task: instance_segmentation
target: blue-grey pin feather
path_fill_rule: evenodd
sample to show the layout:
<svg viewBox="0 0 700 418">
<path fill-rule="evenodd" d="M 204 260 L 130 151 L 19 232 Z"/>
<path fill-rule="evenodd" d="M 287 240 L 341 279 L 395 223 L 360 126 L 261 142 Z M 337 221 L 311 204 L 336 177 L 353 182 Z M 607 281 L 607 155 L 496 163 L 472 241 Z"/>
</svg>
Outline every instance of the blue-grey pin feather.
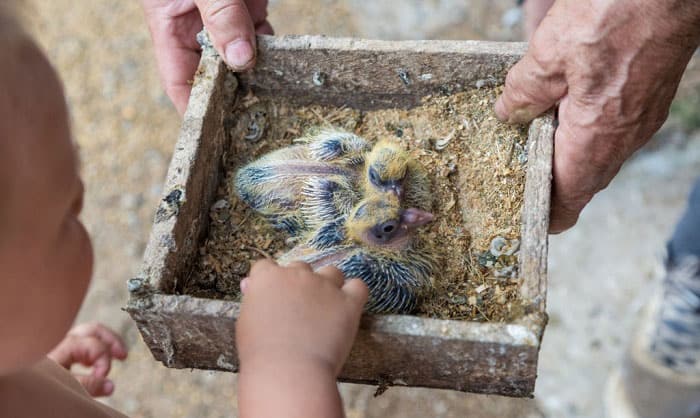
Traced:
<svg viewBox="0 0 700 418">
<path fill-rule="evenodd" d="M 354 134 L 339 130 L 326 129 L 298 140 L 299 144 L 271 152 L 242 167 L 235 176 L 234 185 L 235 190 L 240 199 L 269 220 L 275 226 L 296 236 L 310 226 L 316 226 L 323 222 L 331 220 L 348 211 L 359 198 L 360 167 L 364 161 L 364 155 L 371 149 L 368 142 Z"/>
<path fill-rule="evenodd" d="M 294 261 L 304 261 L 316 269 L 329 265 L 339 268 L 347 278 L 358 278 L 364 281 L 369 289 L 369 298 L 365 310 L 374 313 L 408 313 L 414 310 L 431 287 L 431 277 L 435 269 L 435 262 L 430 252 L 420 246 L 412 230 L 433 220 L 431 214 L 416 208 L 402 209 L 397 198 L 373 196 L 358 203 L 349 216 L 344 216 L 322 225 L 308 235 L 305 241 L 277 259 L 282 265 Z"/>
<path fill-rule="evenodd" d="M 371 147 L 370 143 L 364 139 L 352 133 L 334 128 L 326 128 L 312 135 L 308 142 L 310 157 L 315 160 L 324 161 L 334 160 L 343 158 L 348 165 L 355 166 L 364 163 L 365 154 L 370 151 Z M 304 142 L 304 139 L 299 140 Z"/>
</svg>

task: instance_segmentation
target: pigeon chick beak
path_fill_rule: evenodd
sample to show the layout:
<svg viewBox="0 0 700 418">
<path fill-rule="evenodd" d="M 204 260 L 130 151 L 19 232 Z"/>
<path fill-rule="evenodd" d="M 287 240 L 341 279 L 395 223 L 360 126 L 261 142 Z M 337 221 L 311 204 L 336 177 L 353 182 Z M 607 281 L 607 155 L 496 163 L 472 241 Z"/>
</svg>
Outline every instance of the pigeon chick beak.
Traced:
<svg viewBox="0 0 700 418">
<path fill-rule="evenodd" d="M 392 184 L 390 187 L 391 192 L 400 199 L 402 199 L 403 195 L 403 186 L 404 185 L 396 183 L 398 184 Z"/>
<path fill-rule="evenodd" d="M 404 210 L 401 216 L 401 221 L 402 225 L 407 227 L 410 229 L 419 227 L 425 225 L 429 223 L 434 219 L 434 215 L 432 213 L 415 208 L 409 208 Z"/>
</svg>

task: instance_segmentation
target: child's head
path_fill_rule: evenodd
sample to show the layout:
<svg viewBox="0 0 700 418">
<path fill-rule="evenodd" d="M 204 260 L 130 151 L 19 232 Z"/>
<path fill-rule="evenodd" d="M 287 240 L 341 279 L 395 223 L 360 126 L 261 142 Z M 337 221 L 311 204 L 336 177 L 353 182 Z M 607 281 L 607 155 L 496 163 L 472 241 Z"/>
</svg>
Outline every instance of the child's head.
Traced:
<svg viewBox="0 0 700 418">
<path fill-rule="evenodd" d="M 0 342 L 0 374 L 24 367 L 38 360 L 59 342 L 73 322 L 87 289 L 92 267 L 92 252 L 88 235 L 77 217 L 81 208 L 83 191 L 78 171 L 78 160 L 71 140 L 67 110 L 60 81 L 47 59 L 32 40 L 13 20 L 6 6 L 0 5 L 0 53 L 3 63 L 0 67 L 0 175 Z"/>
</svg>

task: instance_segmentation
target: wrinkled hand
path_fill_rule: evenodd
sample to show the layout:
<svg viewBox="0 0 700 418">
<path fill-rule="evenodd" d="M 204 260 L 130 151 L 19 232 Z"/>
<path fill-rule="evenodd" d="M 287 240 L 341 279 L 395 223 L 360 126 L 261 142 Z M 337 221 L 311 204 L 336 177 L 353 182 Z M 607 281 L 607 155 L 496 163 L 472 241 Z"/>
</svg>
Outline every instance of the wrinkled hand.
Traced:
<svg viewBox="0 0 700 418">
<path fill-rule="evenodd" d="M 696 0 L 557 0 L 532 37 L 527 54 L 508 74 L 504 91 L 495 108 L 498 117 L 512 123 L 526 123 L 559 102 L 559 125 L 556 132 L 553 172 L 553 191 L 550 232 L 558 233 L 574 225 L 582 209 L 596 193 L 606 187 L 628 157 L 651 138 L 665 120 L 683 71 L 700 40 L 700 3 Z"/>
<path fill-rule="evenodd" d="M 206 25 L 213 45 L 227 64 L 236 71 L 246 70 L 255 64 L 256 44 L 255 34 L 272 34 L 272 28 L 267 19 L 267 0 L 141 0 L 152 37 L 161 80 L 166 92 L 181 115 L 185 112 L 191 88 L 191 82 L 198 65 L 200 54 L 200 47 L 196 40 L 196 34 Z"/>
<path fill-rule="evenodd" d="M 242 282 L 241 287 L 244 294 L 240 317 L 237 323 L 237 345 L 243 371 L 247 365 L 261 363 L 277 365 L 307 365 L 311 369 L 324 369 L 335 379 L 349 353 L 357 331 L 363 307 L 367 300 L 368 292 L 366 285 L 358 279 L 345 281 L 341 272 L 334 267 L 326 267 L 314 273 L 308 265 L 303 263 L 293 263 L 288 267 L 281 267 L 269 260 L 260 260 L 253 265 L 249 277 Z"/>
<path fill-rule="evenodd" d="M 113 331 L 100 323 L 88 323 L 79 325 L 70 330 L 64 339 L 48 354 L 49 358 L 70 371 L 73 364 L 80 364 L 92 369 L 90 375 L 74 374 L 74 376 L 92 397 L 109 396 L 114 392 L 114 383 L 107 377 L 111 368 L 112 359 L 124 360 L 127 356 L 127 349 L 121 338 Z"/>
</svg>

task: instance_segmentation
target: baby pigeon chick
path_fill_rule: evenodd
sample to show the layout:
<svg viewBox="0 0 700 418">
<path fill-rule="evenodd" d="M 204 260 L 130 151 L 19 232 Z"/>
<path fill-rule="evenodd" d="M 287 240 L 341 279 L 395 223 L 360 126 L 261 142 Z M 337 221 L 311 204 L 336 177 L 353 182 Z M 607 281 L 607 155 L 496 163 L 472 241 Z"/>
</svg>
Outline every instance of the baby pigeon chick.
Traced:
<svg viewBox="0 0 700 418">
<path fill-rule="evenodd" d="M 347 215 L 363 196 L 393 194 L 403 201 L 403 206 L 431 210 L 430 182 L 426 170 L 399 145 L 388 141 L 381 141 L 371 148 L 368 142 L 356 135 L 337 129 L 327 129 L 297 140 L 301 144 L 271 152 L 241 168 L 235 177 L 235 188 L 238 196 L 255 210 L 264 216 L 277 228 L 296 236 Z"/>
<path fill-rule="evenodd" d="M 310 234 L 305 242 L 297 246 L 279 258 L 280 265 L 295 261 L 309 262 L 314 270 L 327 265 L 337 266 L 347 278 L 360 278 L 369 286 L 369 298 L 365 311 L 373 313 L 408 313 L 414 310 L 431 285 L 430 278 L 435 269 L 435 261 L 430 253 L 420 245 L 415 236 L 415 229 L 432 221 L 434 215 L 421 209 L 411 208 L 403 209 L 397 197 L 389 195 L 362 199 L 347 217 L 328 223 Z"/>
<path fill-rule="evenodd" d="M 361 137 L 345 131 L 334 129 L 326 129 L 295 141 L 301 144 L 273 151 L 239 169 L 234 180 L 236 193 L 242 200 L 265 217 L 277 228 L 284 230 L 292 235 L 297 235 L 306 229 L 306 224 L 303 214 L 299 211 L 304 189 L 311 178 L 332 178 L 344 191 L 336 196 L 344 198 L 341 209 L 348 210 L 359 200 L 359 178 L 364 158 L 371 148 L 370 144 Z"/>
<path fill-rule="evenodd" d="M 368 155 L 365 164 L 365 173 L 363 186 L 364 197 L 396 196 L 404 207 L 415 207 L 426 211 L 431 209 L 432 197 L 430 190 L 430 180 L 427 172 L 419 162 L 411 157 L 399 144 L 388 141 L 379 141 Z M 356 189 L 348 190 L 349 183 L 340 183 L 334 178 L 315 177 L 309 179 L 303 190 L 301 207 L 306 224 L 309 228 L 316 228 L 341 217 L 348 215 L 360 199 L 360 195 Z"/>
<path fill-rule="evenodd" d="M 394 193 L 403 203 L 404 207 L 415 207 L 430 211 L 431 205 L 430 181 L 427 172 L 420 163 L 410 156 L 410 154 L 397 143 L 387 140 L 379 140 L 367 156 L 365 164 L 366 172 L 364 190 L 366 195 L 377 193 Z"/>
</svg>

